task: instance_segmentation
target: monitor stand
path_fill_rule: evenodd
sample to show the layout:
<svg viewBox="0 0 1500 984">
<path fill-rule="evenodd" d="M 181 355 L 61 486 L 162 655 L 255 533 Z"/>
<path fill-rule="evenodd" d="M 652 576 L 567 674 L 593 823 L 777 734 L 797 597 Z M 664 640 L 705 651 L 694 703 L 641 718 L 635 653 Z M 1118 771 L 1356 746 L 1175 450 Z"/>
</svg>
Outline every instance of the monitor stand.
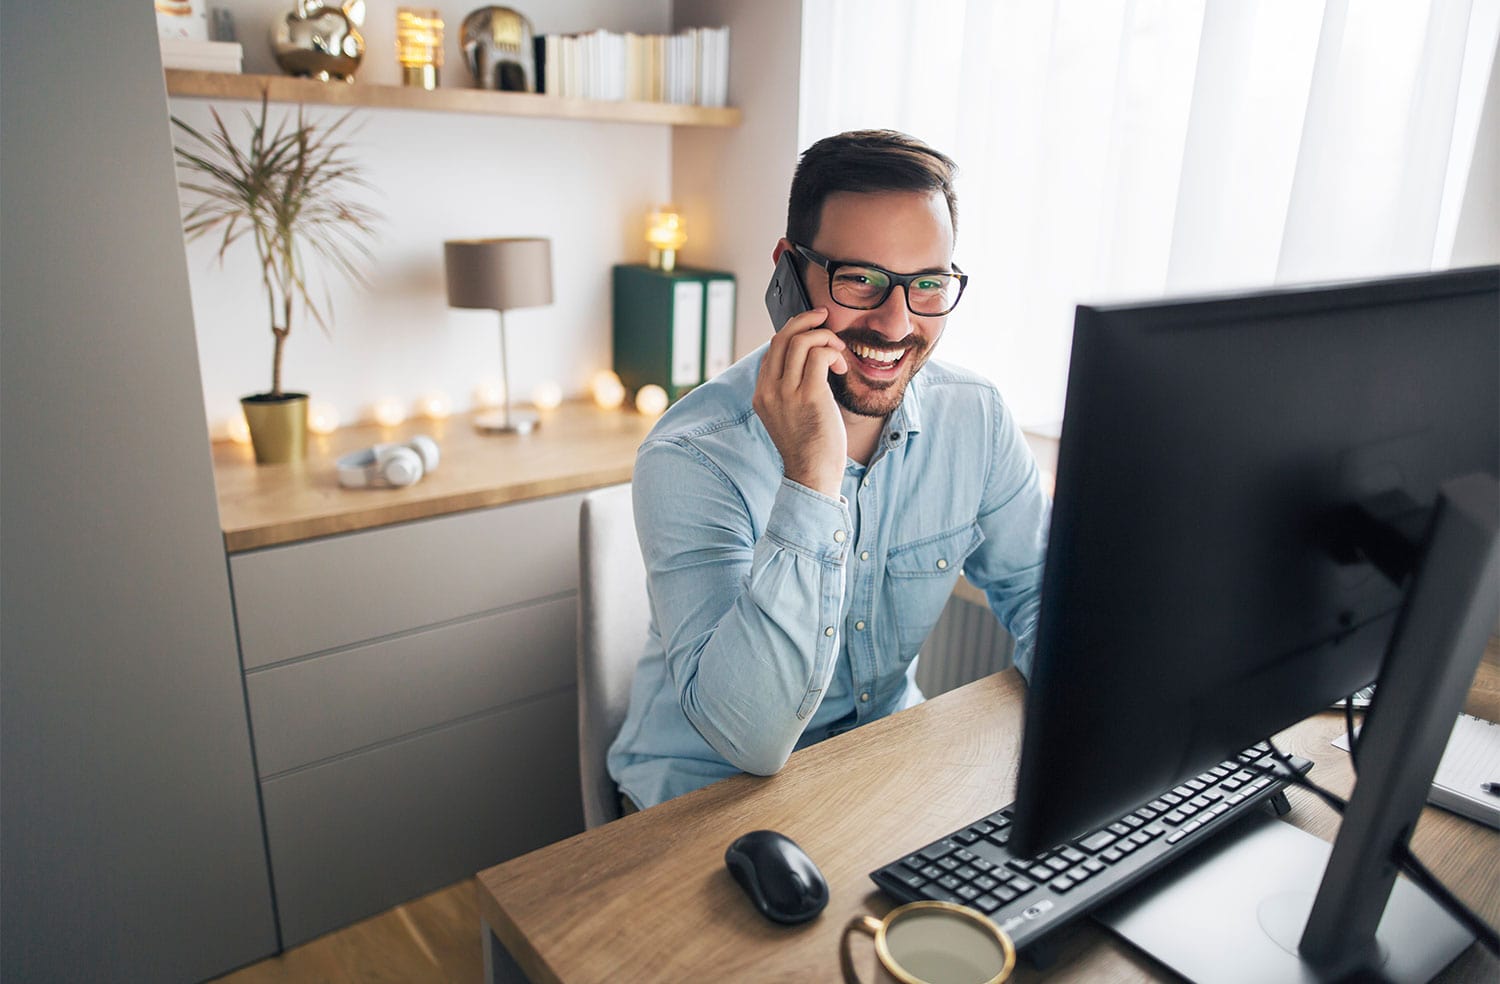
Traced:
<svg viewBox="0 0 1500 984">
<path fill-rule="evenodd" d="M 1472 935 L 1422 892 L 1396 874 L 1395 849 L 1407 845 L 1500 608 L 1500 485 L 1493 476 L 1471 475 L 1443 484 L 1414 568 L 1359 742 L 1359 775 L 1333 845 L 1277 821 L 1221 834 L 1227 843 L 1212 843 L 1102 913 L 1100 920 L 1192 980 L 1253 982 L 1340 980 L 1357 973 L 1404 981 L 1429 979 L 1472 942 Z"/>
<path fill-rule="evenodd" d="M 1273 982 L 1313 982 L 1323 979 L 1300 955 L 1298 946 L 1332 847 L 1326 841 L 1263 813 L 1256 813 L 1120 901 L 1095 912 L 1095 918 L 1132 944 L 1191 981 L 1233 984 L 1269 984 Z M 1403 876 L 1397 879 L 1375 937 L 1380 951 L 1378 974 L 1391 981 L 1427 981 L 1471 944 L 1473 936 Z"/>
</svg>

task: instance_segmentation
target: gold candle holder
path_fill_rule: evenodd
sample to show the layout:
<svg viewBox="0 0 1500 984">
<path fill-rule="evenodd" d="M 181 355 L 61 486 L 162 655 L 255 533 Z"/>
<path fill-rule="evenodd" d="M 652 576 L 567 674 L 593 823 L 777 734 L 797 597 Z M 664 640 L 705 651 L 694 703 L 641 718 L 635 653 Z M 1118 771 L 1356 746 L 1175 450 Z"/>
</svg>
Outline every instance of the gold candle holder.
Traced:
<svg viewBox="0 0 1500 984">
<path fill-rule="evenodd" d="M 430 90 L 437 88 L 439 83 L 439 70 L 443 61 L 443 37 L 444 23 L 437 9 L 402 7 L 397 9 L 397 32 L 396 47 L 397 57 L 402 69 L 402 84 Z"/>
</svg>

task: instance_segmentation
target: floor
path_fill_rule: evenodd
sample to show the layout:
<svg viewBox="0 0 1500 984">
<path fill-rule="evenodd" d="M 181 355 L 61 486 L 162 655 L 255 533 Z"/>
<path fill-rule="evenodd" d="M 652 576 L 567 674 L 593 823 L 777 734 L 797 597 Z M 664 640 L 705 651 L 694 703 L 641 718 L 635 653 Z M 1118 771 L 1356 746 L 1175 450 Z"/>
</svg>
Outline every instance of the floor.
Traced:
<svg viewBox="0 0 1500 984">
<path fill-rule="evenodd" d="M 321 937 L 216 979 L 224 984 L 376 984 L 383 982 L 410 984 L 467 984 L 482 981 L 483 968 L 476 880 L 471 878 Z"/>
</svg>

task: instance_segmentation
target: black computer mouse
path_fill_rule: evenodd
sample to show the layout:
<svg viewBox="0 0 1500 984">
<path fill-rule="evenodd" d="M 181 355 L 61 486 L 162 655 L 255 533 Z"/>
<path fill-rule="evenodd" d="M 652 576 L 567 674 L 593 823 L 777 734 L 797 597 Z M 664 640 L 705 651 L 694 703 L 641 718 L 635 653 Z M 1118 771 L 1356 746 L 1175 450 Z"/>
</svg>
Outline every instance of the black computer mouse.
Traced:
<svg viewBox="0 0 1500 984">
<path fill-rule="evenodd" d="M 796 843 L 784 835 L 771 830 L 756 830 L 739 837 L 725 851 L 725 864 L 762 916 L 779 923 L 796 924 L 811 920 L 823 910 L 829 899 L 827 882 L 818 867 Z"/>
</svg>

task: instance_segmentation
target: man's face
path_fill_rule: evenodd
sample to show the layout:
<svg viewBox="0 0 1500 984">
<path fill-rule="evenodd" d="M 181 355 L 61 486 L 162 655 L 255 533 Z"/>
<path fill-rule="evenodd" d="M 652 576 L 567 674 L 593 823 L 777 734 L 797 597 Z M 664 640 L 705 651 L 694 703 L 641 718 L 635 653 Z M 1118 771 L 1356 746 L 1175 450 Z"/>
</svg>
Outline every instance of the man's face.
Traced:
<svg viewBox="0 0 1500 984">
<path fill-rule="evenodd" d="M 831 300 L 827 270 L 815 264 L 803 263 L 804 279 L 811 302 L 830 311 L 825 325 L 848 345 L 848 373 L 830 373 L 830 385 L 839 404 L 848 412 L 866 417 L 885 417 L 901 403 L 907 384 L 929 357 L 945 326 L 946 317 L 920 317 L 909 312 L 904 288 L 897 285 L 879 308 L 853 311 Z M 951 271 L 953 232 L 947 201 L 940 192 L 891 191 L 867 193 L 838 192 L 825 199 L 818 235 L 807 246 L 831 260 L 877 266 L 896 273 Z"/>
</svg>

